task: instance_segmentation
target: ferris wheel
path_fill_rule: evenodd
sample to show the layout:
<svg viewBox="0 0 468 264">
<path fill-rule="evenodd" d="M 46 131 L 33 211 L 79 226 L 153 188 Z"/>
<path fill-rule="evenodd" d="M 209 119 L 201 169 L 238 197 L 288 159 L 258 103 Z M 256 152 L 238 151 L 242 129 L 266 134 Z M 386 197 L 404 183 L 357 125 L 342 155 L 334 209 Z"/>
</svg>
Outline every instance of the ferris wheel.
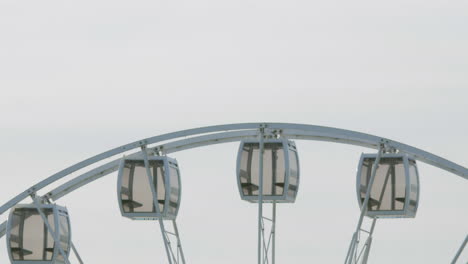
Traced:
<svg viewBox="0 0 468 264">
<path fill-rule="evenodd" d="M 183 179 L 178 161 L 168 156 L 176 152 L 199 147 L 232 142 L 240 142 L 238 151 L 236 173 L 240 199 L 258 205 L 257 238 L 257 264 L 275 263 L 277 203 L 294 203 L 300 192 L 300 171 L 299 152 L 295 140 L 313 140 L 347 144 L 370 148 L 375 152 L 361 155 L 356 176 L 356 201 L 361 211 L 354 232 L 350 232 L 351 241 L 347 252 L 343 252 L 344 264 L 367 263 L 373 241 L 373 234 L 377 220 L 384 218 L 414 218 L 417 214 L 420 190 L 417 162 L 422 162 L 450 172 L 468 180 L 468 169 L 448 160 L 417 148 L 385 138 L 343 129 L 302 124 L 280 123 L 240 123 L 196 128 L 150 137 L 109 150 L 66 168 L 32 186 L 0 206 L 0 216 L 9 211 L 8 220 L 0 225 L 0 238 L 6 235 L 7 251 L 12 264 L 37 264 L 68 263 L 72 250 L 80 263 L 84 263 L 72 241 L 70 220 L 67 208 L 54 202 L 70 193 L 114 172 L 118 172 L 117 189 L 117 201 L 122 216 L 135 220 L 158 221 L 167 259 L 170 264 L 189 263 L 189 257 L 184 254 L 181 236 L 176 221 L 181 202 Z M 88 168 L 87 172 L 73 178 L 55 188 L 50 188 L 51 184 L 76 172 Z M 457 263 L 468 241 L 467 235 L 451 263 Z M 100 161 L 115 157 L 112 161 L 96 166 Z M 370 222 L 370 228 L 362 228 L 365 220 Z"/>
</svg>

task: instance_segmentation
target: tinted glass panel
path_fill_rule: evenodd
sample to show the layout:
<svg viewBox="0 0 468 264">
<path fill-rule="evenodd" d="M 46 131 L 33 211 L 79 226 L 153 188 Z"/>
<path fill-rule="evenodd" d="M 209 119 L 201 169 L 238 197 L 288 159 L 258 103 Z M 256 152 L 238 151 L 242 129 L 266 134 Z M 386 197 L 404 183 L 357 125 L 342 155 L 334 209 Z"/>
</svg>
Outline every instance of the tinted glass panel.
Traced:
<svg viewBox="0 0 468 264">
<path fill-rule="evenodd" d="M 151 188 L 148 182 L 148 178 L 145 166 L 143 160 L 126 160 L 122 175 L 122 185 L 120 190 L 121 200 L 124 212 L 131 213 L 150 213 L 156 211 L 154 205 Z M 153 178 L 157 180 L 153 182 L 157 195 L 160 212 L 164 211 L 165 195 L 164 163 L 162 160 L 149 160 L 150 168 Z"/>
<path fill-rule="evenodd" d="M 406 183 L 405 170 L 403 160 L 403 158 L 381 158 L 370 194 L 370 198 L 367 206 L 369 211 L 398 211 L 403 210 L 406 199 Z M 375 158 L 364 158 L 361 170 L 361 181 L 360 192 L 361 202 L 365 199 L 366 193 L 368 184 L 367 184 L 370 179 Z"/>
<path fill-rule="evenodd" d="M 35 208 L 18 208 L 12 213 L 10 240 L 9 239 L 11 253 L 14 260 L 51 260 L 54 252 L 54 242 L 52 237 L 48 231 L 46 226 L 41 216 Z M 50 225 L 54 230 L 54 217 L 52 209 L 42 209 L 48 220 Z"/>
<path fill-rule="evenodd" d="M 298 187 L 299 169 L 299 165 L 297 156 L 297 152 L 290 150 L 289 151 L 289 160 L 290 172 L 289 179 L 288 196 L 293 197 L 295 197 L 297 193 Z"/>
<path fill-rule="evenodd" d="M 242 150 L 241 154 L 240 169 L 239 176 L 240 184 L 242 189 L 243 195 L 253 195 L 253 190 L 254 189 L 246 187 L 252 182 L 251 176 L 248 172 L 248 168 L 249 170 L 250 168 L 252 153 L 253 149 L 249 146 L 244 144 L 244 148 Z"/>
<path fill-rule="evenodd" d="M 409 210 L 415 213 L 417 208 L 418 198 L 418 177 L 416 165 L 415 161 L 411 160 L 409 162 L 409 166 L 410 186 L 410 195 Z"/>
<path fill-rule="evenodd" d="M 285 170 L 285 157 L 282 143 L 264 143 L 263 166 L 263 195 L 267 196 L 276 195 L 283 195 L 286 171 Z M 240 170 L 239 174 L 242 193 L 247 196 L 258 196 L 259 192 L 259 143 L 245 143 L 240 158 Z"/>
<path fill-rule="evenodd" d="M 170 169 L 170 193 L 169 212 L 170 214 L 175 215 L 176 214 L 179 203 L 179 197 L 180 187 L 179 178 L 179 174 L 177 169 L 171 166 Z"/>
<path fill-rule="evenodd" d="M 162 213 L 164 210 L 166 195 L 166 186 L 165 181 L 166 183 L 165 172 L 164 164 L 161 160 L 160 163 L 153 163 L 151 164 L 153 172 L 152 173 L 154 178 L 156 175 L 155 189 L 157 193 L 157 198 L 159 206 L 159 211 Z"/>
<path fill-rule="evenodd" d="M 132 194 L 130 190 L 132 189 L 132 185 L 130 179 L 130 175 L 132 175 L 132 179 L 134 178 L 133 177 L 135 166 L 133 163 L 129 163 L 125 162 L 121 177 L 120 198 L 122 202 L 122 205 L 124 212 L 133 212 L 134 207 L 132 203 L 131 202 L 133 199 Z"/>
<path fill-rule="evenodd" d="M 59 212 L 59 228 L 60 232 L 59 237 L 60 244 L 64 252 L 67 256 L 69 255 L 70 243 L 70 231 L 68 218 L 65 214 L 67 213 L 63 212 Z M 60 252 L 58 252 L 57 259 L 60 263 L 65 263 L 64 258 Z"/>
</svg>

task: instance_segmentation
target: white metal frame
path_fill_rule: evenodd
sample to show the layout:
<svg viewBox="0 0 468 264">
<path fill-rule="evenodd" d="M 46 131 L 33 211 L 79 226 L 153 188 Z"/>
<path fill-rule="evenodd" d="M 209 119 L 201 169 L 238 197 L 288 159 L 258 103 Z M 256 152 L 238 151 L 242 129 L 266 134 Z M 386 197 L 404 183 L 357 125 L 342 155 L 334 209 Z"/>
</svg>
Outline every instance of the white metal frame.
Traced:
<svg viewBox="0 0 468 264">
<path fill-rule="evenodd" d="M 249 202 L 258 203 L 258 264 L 274 264 L 276 260 L 275 256 L 276 252 L 276 207 L 277 203 L 293 203 L 297 196 L 298 188 L 295 192 L 293 197 L 289 195 L 290 165 L 290 150 L 297 159 L 297 187 L 299 186 L 300 174 L 300 164 L 295 143 L 283 137 L 270 139 L 265 139 L 265 132 L 263 127 L 260 131 L 259 139 L 255 140 L 243 140 L 240 144 L 238 151 L 237 164 L 236 168 L 238 188 L 241 199 Z M 268 195 L 268 200 L 264 200 L 265 196 L 263 193 L 264 152 L 266 143 L 281 143 L 284 154 L 285 175 L 283 191 L 283 195 Z M 250 143 L 259 144 L 259 184 L 258 195 L 244 195 L 241 183 L 241 164 L 244 146 Z M 264 203 L 271 203 L 271 216 L 265 217 Z"/>
<path fill-rule="evenodd" d="M 388 158 L 402 158 L 404 166 L 405 172 L 405 196 L 406 198 L 403 210 L 393 211 L 370 211 L 366 210 L 366 216 L 373 218 L 373 217 L 382 218 L 402 218 L 415 217 L 419 205 L 420 185 L 419 176 L 419 172 L 417 166 L 416 166 L 417 193 L 416 204 L 414 212 L 410 212 L 409 208 L 411 189 L 410 191 L 411 185 L 409 171 L 409 161 L 412 160 L 407 154 L 393 153 L 386 153 L 381 155 L 381 159 Z M 361 177 L 363 160 L 367 158 L 376 158 L 376 154 L 362 154 L 359 162 L 359 166 L 357 171 L 356 184 L 356 191 L 358 203 L 361 207 L 363 206 L 360 195 Z"/>
<path fill-rule="evenodd" d="M 373 219 L 371 228 L 368 232 L 362 228 L 364 217 L 367 211 L 367 206 L 370 196 L 371 191 L 378 167 L 385 148 L 383 144 L 380 147 L 373 165 L 371 169 L 371 176 L 367 185 L 367 189 L 365 198 L 360 207 L 361 211 L 356 230 L 353 235 L 351 241 L 346 258 L 344 264 L 357 264 L 359 263 L 366 264 L 369 253 L 372 240 L 372 236 L 375 226 L 376 222 L 376 218 Z M 365 232 L 369 234 L 365 244 L 359 250 L 359 247 L 361 232 Z"/>
<path fill-rule="evenodd" d="M 69 175 L 96 163 L 134 149 L 142 148 L 143 152 L 133 153 L 128 156 L 150 155 L 157 153 L 167 154 L 187 149 L 217 144 L 257 138 L 261 134 L 273 137 L 281 136 L 290 139 L 323 141 L 354 145 L 376 149 L 382 147 L 394 149 L 401 153 L 405 153 L 417 160 L 434 166 L 450 172 L 468 180 L 468 169 L 451 161 L 417 148 L 385 138 L 343 129 L 311 125 L 286 123 L 241 123 L 239 124 L 232 124 L 212 126 L 184 130 L 152 137 L 133 142 L 101 153 L 71 166 L 50 176 L 22 192 L 8 201 L 0 207 L 0 215 L 25 199 L 53 183 Z M 119 159 L 94 168 L 82 174 L 47 192 L 43 197 L 56 200 L 77 189 L 117 170 L 119 165 Z M 5 222 L 0 227 L 0 237 L 5 234 Z M 160 144 L 148 149 L 146 147 L 153 144 Z"/>
<path fill-rule="evenodd" d="M 55 204 L 44 204 L 40 203 L 38 197 L 32 197 L 33 201 L 33 205 L 17 205 L 11 210 L 9 215 L 9 219 L 11 219 L 15 209 L 26 208 L 36 208 L 45 224 L 48 231 L 51 235 L 54 241 L 54 251 L 51 260 L 46 261 L 28 260 L 13 260 L 10 248 L 10 231 L 12 228 L 10 220 L 7 225 L 7 241 L 8 255 L 11 263 L 20 264 L 45 264 L 56 263 L 59 254 L 63 256 L 66 264 L 70 264 L 68 259 L 71 249 L 71 244 L 72 238 L 68 212 L 66 208 Z M 66 255 L 64 249 L 62 249 L 59 238 L 60 234 L 60 230 L 59 226 L 60 222 L 60 215 L 59 210 L 67 212 L 67 223 L 69 231 L 69 244 L 70 246 L 67 251 L 68 253 Z M 54 228 L 52 229 L 47 218 L 46 217 L 41 209 L 52 209 L 54 220 Z"/>
<path fill-rule="evenodd" d="M 259 263 L 264 264 L 274 264 L 276 260 L 275 256 L 276 252 L 276 217 L 277 203 L 278 202 L 274 201 L 268 205 L 271 205 L 271 216 L 265 216 L 265 212 L 264 208 L 265 204 L 262 204 L 262 213 L 259 217 L 259 221 L 258 232 L 259 230 L 258 259 Z"/>
<path fill-rule="evenodd" d="M 263 124 L 267 127 L 266 131 L 276 135 L 280 134 L 290 139 L 295 139 L 324 141 L 355 145 L 377 149 L 379 144 L 384 143 L 388 146 L 408 154 L 417 160 L 448 171 L 468 180 L 468 169 L 462 166 L 428 152 L 388 139 L 352 131 L 334 128 L 309 125 L 278 123 L 247 123 L 243 124 L 224 125 L 185 130 L 154 137 L 135 142 L 107 151 L 76 164 L 53 175 L 19 194 L 0 207 L 0 215 L 10 208 L 25 199 L 29 194 L 41 189 L 54 182 L 70 174 L 95 163 L 141 146 L 175 139 L 182 137 L 190 137 L 184 139 L 172 141 L 149 149 L 148 154 L 150 155 L 156 151 L 161 151 L 166 154 L 192 148 L 223 143 L 233 142 L 245 139 L 255 139 L 259 132 L 258 128 Z M 71 180 L 47 193 L 46 196 L 55 200 L 91 182 L 117 170 L 120 158 L 100 166 Z M 211 134 L 200 136 L 195 135 L 210 133 Z M 139 155 L 138 152 L 131 155 Z M 219 131 L 229 131 L 219 133 Z"/>
<path fill-rule="evenodd" d="M 159 207 L 157 194 L 153 181 L 154 179 L 150 167 L 149 159 L 146 150 L 146 146 L 141 146 L 148 182 L 151 189 L 157 219 L 159 219 L 159 224 L 164 243 L 169 264 L 178 264 L 180 263 L 185 264 L 185 260 L 180 241 L 180 238 L 175 220 L 176 219 L 172 219 L 173 227 L 175 231 L 173 234 L 167 231 L 164 224 L 164 217 Z M 164 165 L 165 165 L 165 177 L 167 181 L 165 194 L 166 196 L 165 206 L 164 210 L 168 210 L 168 198 L 170 198 L 169 192 L 167 192 L 168 188 L 170 185 L 169 178 L 170 174 L 169 167 L 169 162 L 166 158 Z M 168 234 L 172 234 L 176 236 L 177 242 L 177 255 L 175 255 Z M 181 186 L 180 181 L 180 174 L 178 174 L 179 180 L 179 186 Z M 183 256 L 180 260 L 179 253 Z M 180 191 L 179 193 L 179 203 L 180 201 Z M 177 162 L 174 160 L 172 161 L 175 163 Z"/>
<path fill-rule="evenodd" d="M 171 158 L 166 156 L 148 156 L 148 161 L 162 161 L 164 165 L 165 199 L 164 207 L 163 212 L 159 212 L 160 214 L 156 212 L 153 213 L 149 212 L 126 213 L 123 209 L 122 201 L 121 197 L 122 175 L 124 167 L 126 161 L 143 161 L 143 158 L 133 157 L 125 157 L 121 160 L 118 171 L 117 191 L 117 195 L 119 206 L 122 216 L 127 217 L 134 220 L 157 220 L 161 218 L 165 220 L 172 220 L 176 218 L 179 210 L 180 206 L 182 187 L 181 181 L 180 170 L 176 159 Z M 170 195 L 171 182 L 170 175 L 170 168 L 174 168 L 178 174 L 179 188 L 178 199 L 178 203 L 175 214 L 170 214 L 168 210 L 169 210 Z M 155 197 L 156 201 L 157 201 L 157 196 Z M 159 205 L 159 202 L 155 206 Z"/>
<path fill-rule="evenodd" d="M 300 162 L 297 153 L 297 149 L 295 143 L 285 138 L 281 138 L 277 139 L 268 139 L 264 140 L 263 144 L 272 143 L 281 143 L 283 148 L 284 153 L 285 165 L 285 184 L 283 190 L 284 190 L 282 195 L 268 195 L 268 200 L 262 202 L 267 203 L 271 203 L 274 201 L 277 203 L 293 203 L 297 196 L 297 189 L 294 195 L 294 197 L 290 197 L 288 191 L 289 187 L 290 171 L 290 163 L 289 150 L 295 152 L 298 164 L 298 186 L 300 179 Z M 243 148 L 245 144 L 255 143 L 259 145 L 259 140 L 243 140 L 239 146 L 237 161 L 236 165 L 237 179 L 238 188 L 241 199 L 247 201 L 254 203 L 258 203 L 258 195 L 244 195 L 242 190 L 240 178 L 241 162 Z M 259 157 L 263 160 L 263 156 Z"/>
<path fill-rule="evenodd" d="M 462 243 L 455 256 L 451 263 L 452 264 L 456 264 L 456 263 L 458 260 L 460 256 L 464 250 L 468 242 L 468 234 L 465 238 L 465 239 Z"/>
</svg>

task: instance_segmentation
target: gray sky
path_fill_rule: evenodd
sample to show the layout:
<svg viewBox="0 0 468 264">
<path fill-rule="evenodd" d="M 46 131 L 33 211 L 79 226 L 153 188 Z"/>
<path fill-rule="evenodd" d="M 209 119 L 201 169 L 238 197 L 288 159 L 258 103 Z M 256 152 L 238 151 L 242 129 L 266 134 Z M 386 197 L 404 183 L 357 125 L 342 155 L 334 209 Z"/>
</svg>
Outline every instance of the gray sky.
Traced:
<svg viewBox="0 0 468 264">
<path fill-rule="evenodd" d="M 468 1 L 462 1 L 307 1 L 209 1 L 122 1 L 32 1 L 0 0 L 0 161 L 2 165 L 0 199 L 2 203 L 49 175 L 90 156 L 137 139 L 188 128 L 225 123 L 261 121 L 292 122 L 339 127 L 391 138 L 429 151 L 467 167 L 468 35 Z M 372 150 L 329 143 L 297 141 L 301 163 L 301 187 L 295 204 L 280 205 L 278 210 L 277 245 L 278 263 L 342 263 L 359 214 L 355 194 L 355 173 L 360 153 Z M 183 193 L 178 221 L 185 253 L 190 263 L 254 263 L 256 259 L 256 206 L 240 200 L 235 179 L 235 162 L 238 144 L 234 143 L 191 150 L 173 154 L 181 166 Z M 449 263 L 468 231 L 468 181 L 449 173 L 420 163 L 421 187 L 420 207 L 416 218 L 378 221 L 369 263 Z M 165 253 L 156 222 L 137 222 L 121 217 L 116 198 L 116 174 L 112 174 L 62 198 L 58 203 L 67 206 L 71 215 L 74 242 L 87 263 L 165 263 Z M 0 250 L 0 263 L 8 263 L 4 238 Z"/>
</svg>

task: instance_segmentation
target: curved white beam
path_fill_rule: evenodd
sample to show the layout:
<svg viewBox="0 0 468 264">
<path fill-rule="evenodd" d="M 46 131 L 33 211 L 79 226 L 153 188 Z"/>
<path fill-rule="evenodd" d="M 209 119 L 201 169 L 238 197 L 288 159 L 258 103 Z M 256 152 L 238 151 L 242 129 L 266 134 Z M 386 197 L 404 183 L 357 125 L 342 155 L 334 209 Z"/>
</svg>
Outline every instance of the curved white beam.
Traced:
<svg viewBox="0 0 468 264">
<path fill-rule="evenodd" d="M 167 154 L 184 150 L 189 149 L 206 146 L 224 143 L 234 142 L 246 139 L 250 139 L 258 137 L 258 130 L 250 130 L 231 132 L 227 132 L 208 135 L 204 136 L 194 137 L 186 139 L 175 141 L 151 148 L 156 151 L 160 150 L 163 154 Z"/>
<path fill-rule="evenodd" d="M 148 155 L 153 155 L 157 152 L 161 152 L 167 154 L 187 149 L 204 146 L 238 141 L 244 139 L 249 139 L 257 137 L 257 130 L 246 130 L 248 131 L 230 132 L 218 133 L 205 136 L 201 136 L 177 141 L 155 147 L 148 150 Z M 119 158 L 96 168 L 79 176 L 61 185 L 49 192 L 44 196 L 53 200 L 56 200 L 81 187 L 91 182 L 107 175 L 117 170 L 121 159 Z M 141 152 L 130 154 L 129 157 L 136 157 L 141 156 Z"/>
<path fill-rule="evenodd" d="M 337 135 L 333 136 L 332 134 L 324 135 L 319 135 L 310 131 L 299 131 L 284 129 L 283 134 L 286 138 L 294 139 L 313 140 L 333 142 L 346 144 L 357 145 L 377 149 L 380 142 L 388 147 L 396 149 L 411 156 L 417 160 L 445 170 L 462 177 L 468 180 L 468 169 L 462 166 L 441 157 L 428 152 L 403 143 L 380 137 L 378 141 L 366 141 L 361 138 L 357 138 L 350 135 L 347 137 L 342 137 L 342 135 Z M 370 138 L 375 136 L 370 136 Z"/>
<path fill-rule="evenodd" d="M 410 154 L 419 160 L 451 172 L 468 180 L 468 169 L 459 165 L 425 151 L 394 141 L 388 139 L 353 131 L 335 128 L 300 124 L 278 123 L 242 123 L 198 128 L 180 131 L 161 135 L 137 141 L 115 148 L 92 157 L 65 169 L 49 177 L 21 193 L 0 207 L 0 214 L 1 214 L 27 197 L 31 194 L 60 179 L 76 171 L 107 158 L 117 155 L 135 148 L 160 142 L 167 141 L 182 137 L 187 137 L 224 131 L 245 132 L 249 133 L 261 127 L 266 128 L 269 133 L 276 134 L 281 134 L 287 137 L 299 139 L 328 141 L 363 146 L 373 148 L 377 148 L 380 144 L 384 144 Z M 226 133 L 217 133 L 219 134 L 206 135 L 203 142 L 203 135 L 198 142 L 191 138 L 179 141 L 178 145 L 172 145 L 174 151 L 207 145 L 221 143 L 226 141 L 218 141 L 224 138 Z M 170 151 L 171 142 L 166 145 L 162 145 L 156 148 L 165 151 Z M 237 136 L 230 135 L 228 142 L 239 140 L 241 136 Z M 80 187 L 86 183 L 78 184 L 79 180 L 76 186 Z M 86 176 L 83 180 L 87 180 Z"/>
<path fill-rule="evenodd" d="M 260 124 L 256 123 L 244 123 L 240 124 L 236 124 L 213 126 L 185 130 L 161 135 L 144 139 L 127 144 L 104 152 L 82 161 L 54 174 L 31 187 L 10 200 L 1 207 L 0 208 L 0 215 L 4 213 L 7 210 L 32 194 L 52 183 L 70 174 L 95 163 L 105 159 L 142 146 L 177 138 L 182 137 L 186 137 L 201 134 L 212 133 L 222 131 L 234 130 L 251 129 L 258 128 Z"/>
<path fill-rule="evenodd" d="M 442 167 L 441 165 L 451 163 L 451 162 L 430 154 L 431 159 L 426 158 L 428 153 L 421 150 L 416 150 L 412 147 L 388 140 L 379 138 L 379 142 L 369 141 L 366 142 L 361 139 L 357 139 L 350 136 L 339 138 L 335 135 L 328 133 L 310 132 L 291 129 L 283 129 L 281 132 L 282 135 L 290 139 L 296 139 L 322 141 L 332 142 L 356 145 L 378 149 L 379 147 L 378 143 L 383 140 L 387 145 L 398 149 L 405 149 L 408 154 L 419 160 L 429 163 L 435 163 L 435 166 Z M 258 130 L 244 130 L 246 131 L 227 132 L 219 133 L 179 140 L 171 142 L 151 148 L 149 155 L 159 152 L 163 152 L 164 154 L 168 154 L 183 150 L 204 146 L 239 141 L 244 139 L 255 138 L 258 134 Z M 119 159 L 113 161 L 86 173 L 58 187 L 46 194 L 46 197 L 56 200 L 77 189 L 91 182 L 117 170 Z M 452 163 L 452 166 L 444 169 L 450 170 L 459 165 Z M 270 134 L 279 133 L 279 131 L 269 131 Z M 140 153 L 135 153 L 131 156 L 138 155 Z M 434 159 L 438 159 L 437 162 L 433 162 Z"/>
<path fill-rule="evenodd" d="M 117 159 L 96 168 L 73 179 L 61 185 L 53 190 L 49 192 L 44 196 L 55 201 L 56 200 L 77 189 L 91 182 L 109 174 L 113 172 L 117 171 L 120 163 L 120 159 Z"/>
</svg>

